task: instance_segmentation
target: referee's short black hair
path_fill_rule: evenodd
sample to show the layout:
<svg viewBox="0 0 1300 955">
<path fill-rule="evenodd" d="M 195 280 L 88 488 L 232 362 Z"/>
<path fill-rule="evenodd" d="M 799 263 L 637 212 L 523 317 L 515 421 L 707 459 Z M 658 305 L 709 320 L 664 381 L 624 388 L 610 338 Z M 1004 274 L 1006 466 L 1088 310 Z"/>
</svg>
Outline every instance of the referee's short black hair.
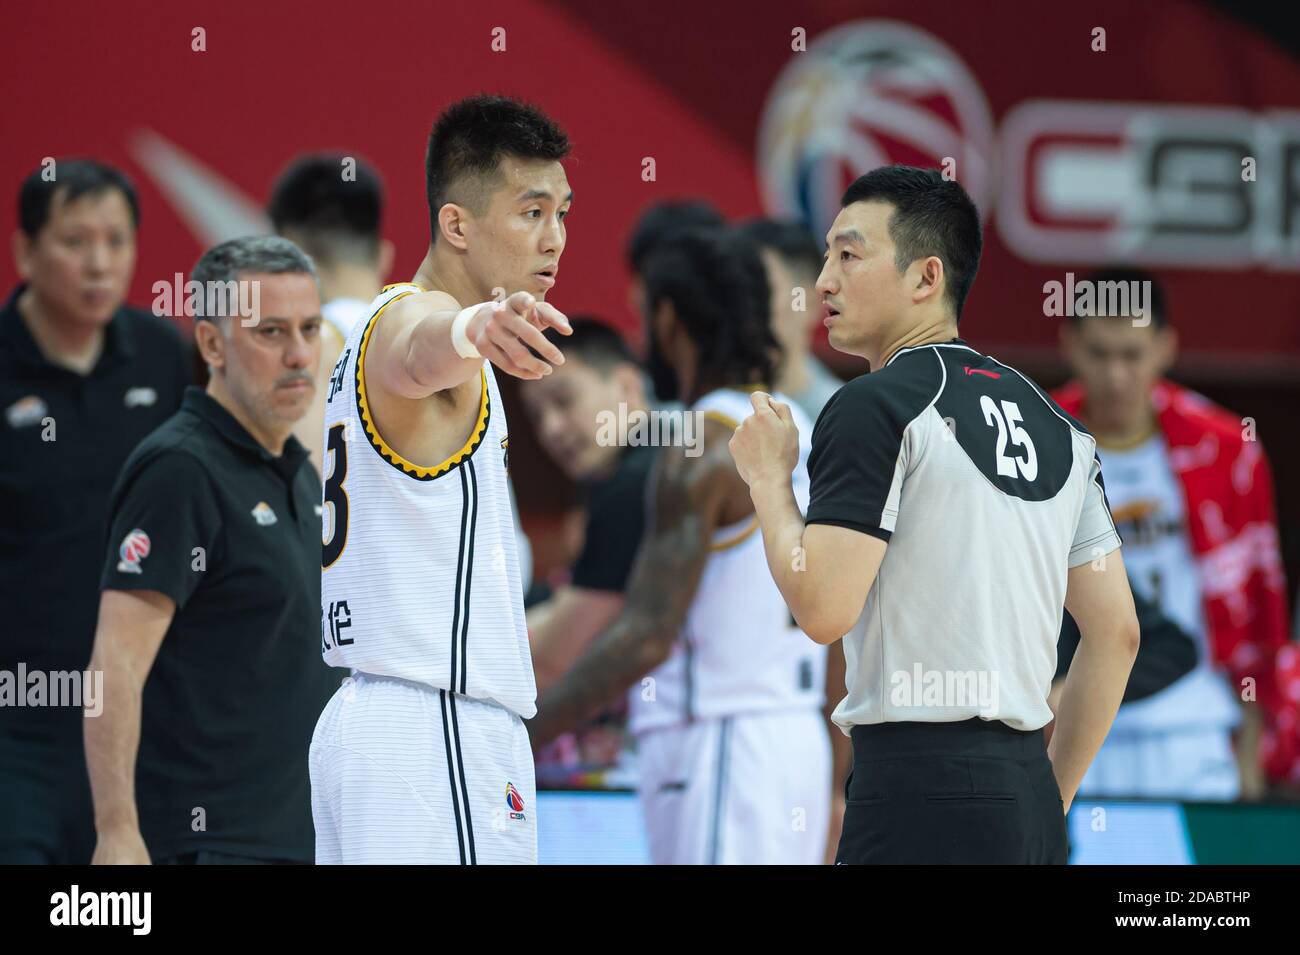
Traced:
<svg viewBox="0 0 1300 955">
<path fill-rule="evenodd" d="M 782 352 L 772 330 L 770 319 L 770 288 L 757 246 L 733 227 L 690 228 L 653 247 L 644 263 L 646 315 L 653 315 L 660 303 L 667 299 L 697 349 L 700 369 L 716 372 L 731 383 L 773 385 Z"/>
<path fill-rule="evenodd" d="M 940 258 L 944 265 L 947 298 L 953 310 L 954 319 L 959 323 L 964 304 L 975 279 L 982 251 L 982 234 L 978 210 L 962 186 L 955 181 L 946 180 L 937 169 L 924 169 L 902 165 L 877 167 L 850 184 L 841 200 L 842 208 L 861 201 L 885 202 L 895 207 L 889 221 L 889 234 L 896 247 L 896 266 L 901 273 L 915 260 L 933 255 Z"/>
<path fill-rule="evenodd" d="M 570 318 L 572 334 L 563 339 L 562 346 L 566 356 L 576 356 L 604 374 L 621 363 L 637 364 L 623 336 L 608 322 L 590 315 L 578 315 Z"/>
<path fill-rule="evenodd" d="M 822 245 L 806 226 L 798 221 L 767 218 L 755 218 L 741 223 L 737 228 L 760 248 L 776 254 L 788 267 L 819 275 L 824 263 Z"/>
<path fill-rule="evenodd" d="M 35 239 L 47 223 L 56 195 L 62 194 L 65 202 L 71 202 L 85 195 L 98 195 L 114 189 L 121 193 L 129 206 L 133 227 L 138 229 L 140 218 L 139 202 L 135 188 L 129 178 L 116 167 L 91 159 L 62 159 L 53 162 L 53 177 L 47 179 L 45 165 L 34 171 L 23 181 L 19 194 L 18 209 L 20 229 L 30 239 Z"/>
<path fill-rule="evenodd" d="M 287 232 L 314 258 L 321 262 L 354 261 L 374 262 L 379 253 L 383 203 L 383 185 L 378 173 L 363 159 L 352 155 L 318 153 L 299 156 L 291 162 L 274 184 L 267 211 L 276 232 L 283 235 Z"/>
<path fill-rule="evenodd" d="M 1135 283 L 1149 282 L 1150 299 L 1147 303 L 1153 328 L 1159 329 L 1168 326 L 1165 292 L 1162 283 L 1154 274 L 1142 269 L 1110 265 L 1088 275 L 1086 279 L 1092 283 L 1097 293 L 1093 298 L 1099 303 L 1103 301 L 1115 301 L 1109 296 L 1102 298 L 1103 286 L 1113 287 L 1121 282 L 1127 290 L 1133 288 Z M 1071 323 L 1077 327 L 1089 316 L 1081 314 L 1078 308 L 1073 308 L 1070 317 Z M 1136 318 L 1131 307 L 1116 315 L 1102 314 L 1098 317 Z M 1124 302 L 1133 303 L 1125 293 Z"/>
<path fill-rule="evenodd" d="M 456 102 L 446 109 L 436 121 L 429 135 L 426 157 L 426 193 L 430 218 L 431 240 L 436 243 L 439 231 L 438 212 L 446 203 L 456 201 L 477 213 L 481 212 L 502 159 L 507 156 L 528 160 L 561 160 L 570 153 L 570 142 L 560 126 L 534 106 L 504 96 L 481 94 Z M 452 188 L 459 188 L 458 199 L 452 197 Z"/>
<path fill-rule="evenodd" d="M 698 228 L 721 227 L 725 222 L 723 215 L 711 204 L 702 200 L 673 200 L 653 204 L 642 213 L 634 226 L 626 247 L 626 259 L 629 267 L 634 274 L 641 275 L 647 257 L 655 246 L 689 229 Z"/>
</svg>

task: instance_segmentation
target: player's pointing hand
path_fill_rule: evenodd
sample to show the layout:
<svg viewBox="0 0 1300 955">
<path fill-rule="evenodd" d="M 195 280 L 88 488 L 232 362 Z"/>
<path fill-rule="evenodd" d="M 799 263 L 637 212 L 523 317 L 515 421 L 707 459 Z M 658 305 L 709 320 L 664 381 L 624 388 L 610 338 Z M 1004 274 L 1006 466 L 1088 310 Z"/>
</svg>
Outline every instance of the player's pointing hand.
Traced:
<svg viewBox="0 0 1300 955">
<path fill-rule="evenodd" d="M 788 405 L 777 401 L 765 392 L 754 392 L 750 398 L 755 412 L 740 423 L 728 445 L 740 475 L 751 488 L 757 483 L 769 480 L 789 482 L 791 474 L 798 462 L 798 432 Z"/>
<path fill-rule="evenodd" d="M 535 380 L 551 373 L 553 366 L 564 364 L 565 359 L 559 349 L 545 338 L 543 330 L 550 327 L 565 335 L 571 334 L 571 328 L 566 317 L 551 305 L 539 301 L 530 293 L 521 291 L 513 294 L 500 303 L 484 303 L 469 324 L 467 333 L 470 340 L 482 355 L 503 371 L 518 378 Z"/>
</svg>

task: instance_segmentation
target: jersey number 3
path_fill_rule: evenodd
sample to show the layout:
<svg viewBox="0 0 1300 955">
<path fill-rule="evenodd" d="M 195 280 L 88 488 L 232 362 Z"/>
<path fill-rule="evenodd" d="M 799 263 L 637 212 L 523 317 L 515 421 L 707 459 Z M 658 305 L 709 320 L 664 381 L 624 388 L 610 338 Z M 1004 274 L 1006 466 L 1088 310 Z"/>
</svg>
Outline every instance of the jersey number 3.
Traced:
<svg viewBox="0 0 1300 955">
<path fill-rule="evenodd" d="M 982 395 L 980 401 L 986 424 L 996 427 L 998 432 L 995 456 L 998 476 L 1015 479 L 1017 475 L 1017 468 L 1026 481 L 1034 481 L 1038 473 L 1038 464 L 1035 448 L 1029 434 L 1018 425 L 1023 421 L 1017 403 L 1003 399 L 1000 410 L 990 395 Z M 1006 456 L 1009 435 L 1011 444 L 1025 448 L 1025 458 Z"/>
<path fill-rule="evenodd" d="M 340 558 L 345 548 L 348 528 L 349 502 L 343 486 L 347 473 L 347 447 L 344 437 L 344 424 L 336 424 L 328 430 L 326 453 L 332 456 L 332 469 L 324 487 L 324 505 L 329 511 L 330 536 L 328 541 L 322 539 L 322 569 L 327 569 Z"/>
</svg>

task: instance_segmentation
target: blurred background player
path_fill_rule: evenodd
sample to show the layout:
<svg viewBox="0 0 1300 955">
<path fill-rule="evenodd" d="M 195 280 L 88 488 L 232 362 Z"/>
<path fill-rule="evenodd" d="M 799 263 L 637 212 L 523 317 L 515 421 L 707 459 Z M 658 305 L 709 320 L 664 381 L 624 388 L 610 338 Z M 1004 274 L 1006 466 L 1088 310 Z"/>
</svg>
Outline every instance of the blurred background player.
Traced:
<svg viewBox="0 0 1300 955">
<path fill-rule="evenodd" d="M 621 611 L 628 577 L 644 532 L 646 484 L 655 454 L 653 447 L 600 439 L 600 420 L 643 416 L 649 409 L 645 376 L 619 332 L 599 319 L 580 317 L 571 319 L 573 334 L 564 341 L 565 364 L 546 377 L 519 388 L 522 403 L 542 449 L 577 486 L 581 499 L 580 524 L 574 559 L 566 579 L 526 611 L 539 694 L 548 690 Z M 626 702 L 618 698 L 610 707 L 538 753 L 539 780 L 545 771 L 565 778 L 578 771 L 589 781 L 594 773 L 607 785 L 627 763 Z"/>
<path fill-rule="evenodd" d="M 539 714 L 530 727 L 535 742 L 547 740 L 630 689 L 631 731 L 637 742 L 638 787 L 654 863 L 818 863 L 823 857 L 830 799 L 830 742 L 822 713 L 825 653 L 797 632 L 768 573 L 749 495 L 726 449 L 727 436 L 750 411 L 749 391 L 773 381 L 780 352 L 768 322 L 769 291 L 756 248 L 733 230 L 714 228 L 683 231 L 655 245 L 642 265 L 650 371 L 657 397 L 683 400 L 702 427 L 700 453 L 673 446 L 658 449 L 652 480 L 652 515 L 618 618 L 539 703 Z M 804 493 L 802 456 L 795 478 Z M 805 429 L 812 424 L 795 411 Z"/>
<path fill-rule="evenodd" d="M 562 165 L 570 144 L 560 127 L 532 106 L 495 96 L 476 96 L 451 105 L 434 123 L 425 159 L 431 242 L 412 282 L 387 286 L 349 336 L 327 394 L 327 531 L 322 553 L 323 651 L 328 664 L 353 669 L 353 679 L 329 701 L 317 725 L 310 756 L 318 862 L 535 863 L 536 817 L 534 770 L 524 719 L 535 712 L 535 689 L 507 480 L 508 431 L 492 365 L 519 378 L 538 380 L 565 360 L 541 329 L 569 330 L 566 318 L 543 300 L 557 277 L 572 194 Z"/>
<path fill-rule="evenodd" d="M 0 671 L 18 676 L 22 665 L 30 674 L 82 672 L 90 659 L 98 602 L 98 582 L 110 492 L 120 468 L 135 445 L 176 410 L 189 377 L 189 354 L 172 322 L 124 304 L 136 263 L 139 205 L 133 184 L 117 168 L 91 160 L 60 159 L 29 174 L 20 187 L 13 250 L 20 281 L 0 309 L 0 590 L 0 605 L 6 608 L 6 634 L 0 642 Z M 80 700 L 64 706 L 0 706 L 0 863 L 86 864 L 94 849 L 94 826 L 82 737 Z"/>
<path fill-rule="evenodd" d="M 1259 440 L 1247 440 L 1243 419 L 1163 377 L 1176 358 L 1177 336 L 1169 322 L 1162 287 L 1154 275 L 1120 268 L 1091 275 L 1095 283 L 1151 283 L 1147 310 L 1118 315 L 1077 316 L 1062 328 L 1062 349 L 1077 377 L 1055 394 L 1063 409 L 1081 420 L 1096 438 L 1114 518 L 1124 541 L 1125 561 L 1134 587 L 1197 641 L 1199 662 L 1193 671 L 1156 695 L 1122 707 L 1080 790 L 1090 796 L 1133 796 L 1215 800 L 1261 796 L 1266 780 L 1258 749 L 1271 717 L 1286 702 L 1277 694 L 1274 673 L 1279 650 L 1287 643 L 1286 609 L 1269 465 Z M 1247 678 L 1258 688 L 1258 701 L 1243 702 L 1241 691 Z M 1289 766 L 1279 750 L 1273 771 L 1283 779 Z"/>
<path fill-rule="evenodd" d="M 725 226 L 723 215 L 711 204 L 702 200 L 671 200 L 651 204 L 640 216 L 634 225 L 627 242 L 625 257 L 631 278 L 628 288 L 628 305 L 633 314 L 639 317 L 645 315 L 645 302 L 644 265 L 651 251 L 660 243 L 692 228 Z M 660 400 L 669 400 L 659 395 Z"/>
<path fill-rule="evenodd" d="M 742 223 L 738 229 L 760 248 L 771 292 L 772 329 L 784 353 L 775 387 L 800 407 L 811 422 L 816 422 L 825 404 L 844 383 L 813 355 L 811 346 L 823 314 L 815 286 L 824 262 L 822 245 L 801 222 L 759 218 Z M 852 765 L 852 747 L 847 737 L 837 731 L 831 733 L 833 755 L 831 828 L 828 834 L 826 862 L 834 862 L 844 811 L 843 787 Z M 828 726 L 832 725 L 832 712 L 845 693 L 845 663 L 842 643 L 837 642 L 826 648 L 827 696 L 824 711 Z"/>
<path fill-rule="evenodd" d="M 568 583 L 555 589 L 548 599 L 529 608 L 528 621 L 539 694 L 554 684 L 595 638 L 611 624 L 622 609 L 624 589 L 644 531 L 646 482 L 656 453 L 652 446 L 598 441 L 598 422 L 603 416 L 633 418 L 649 411 L 644 376 L 618 331 L 594 318 L 572 318 L 573 333 L 564 343 L 565 363 L 550 375 L 520 388 L 521 400 L 543 449 L 582 491 L 585 510 L 583 544 Z"/>
<path fill-rule="evenodd" d="M 814 423 L 823 407 L 843 382 L 812 353 L 813 338 L 821 323 L 821 311 L 815 286 L 823 264 L 823 251 L 820 243 L 802 223 L 772 219 L 754 219 L 740 224 L 739 230 L 759 247 L 771 290 L 772 329 L 782 349 L 783 357 L 776 388 L 796 403 Z"/>
<path fill-rule="evenodd" d="M 320 280 L 323 316 L 327 323 L 321 330 L 321 364 L 314 405 L 295 430 L 295 435 L 309 450 L 318 473 L 322 470 L 324 409 L 329 379 L 345 340 L 355 324 L 367 316 L 370 303 L 379 292 L 392 267 L 394 255 L 393 243 L 381 237 L 384 198 L 382 182 L 377 172 L 364 160 L 352 155 L 320 153 L 297 157 L 276 181 L 266 210 L 276 232 L 294 242 L 312 258 Z"/>
<path fill-rule="evenodd" d="M 311 729 L 337 678 L 318 658 L 320 631 L 318 556 L 320 482 L 291 429 L 310 408 L 319 357 L 320 299 L 311 261 L 284 238 L 261 236 L 223 242 L 201 256 L 190 278 L 206 289 L 256 281 L 260 291 L 256 323 L 239 316 L 233 299 L 204 298 L 195 326 L 195 342 L 211 373 L 205 390 L 189 388 L 178 412 L 141 442 L 122 470 L 111 497 L 107 554 L 101 540 L 102 594 L 91 668 L 104 673 L 103 713 L 85 718 L 86 753 L 93 787 L 97 864 L 312 862 L 314 849 L 306 758 Z"/>
</svg>

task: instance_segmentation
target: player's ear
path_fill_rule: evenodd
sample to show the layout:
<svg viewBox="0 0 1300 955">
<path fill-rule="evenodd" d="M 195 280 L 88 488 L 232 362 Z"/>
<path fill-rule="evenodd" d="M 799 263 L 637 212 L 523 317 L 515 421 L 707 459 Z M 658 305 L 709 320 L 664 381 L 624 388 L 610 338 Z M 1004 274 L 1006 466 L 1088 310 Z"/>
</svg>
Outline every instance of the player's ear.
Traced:
<svg viewBox="0 0 1300 955">
<path fill-rule="evenodd" d="M 438 218 L 440 240 L 445 241 L 454 248 L 460 251 L 465 251 L 467 247 L 467 228 L 469 224 L 467 210 L 454 203 L 446 203 L 439 209 Z"/>
<path fill-rule="evenodd" d="M 616 390 L 620 401 L 624 403 L 631 409 L 643 407 L 646 403 L 644 377 L 640 368 L 628 362 L 621 362 L 613 368 L 612 373 Z"/>
<path fill-rule="evenodd" d="M 21 278 L 25 280 L 30 279 L 30 261 L 32 250 L 32 240 L 20 229 L 16 229 L 13 234 L 13 251 L 16 270 Z"/>
<path fill-rule="evenodd" d="M 395 259 L 395 247 L 392 241 L 385 239 L 381 239 L 378 244 L 378 251 L 377 266 L 381 280 L 386 279 L 392 270 Z"/>
<path fill-rule="evenodd" d="M 1156 342 L 1158 350 L 1158 365 L 1161 376 L 1165 374 L 1173 365 L 1177 357 L 1178 343 L 1177 333 L 1175 329 L 1166 325 L 1155 329 Z"/>
</svg>

